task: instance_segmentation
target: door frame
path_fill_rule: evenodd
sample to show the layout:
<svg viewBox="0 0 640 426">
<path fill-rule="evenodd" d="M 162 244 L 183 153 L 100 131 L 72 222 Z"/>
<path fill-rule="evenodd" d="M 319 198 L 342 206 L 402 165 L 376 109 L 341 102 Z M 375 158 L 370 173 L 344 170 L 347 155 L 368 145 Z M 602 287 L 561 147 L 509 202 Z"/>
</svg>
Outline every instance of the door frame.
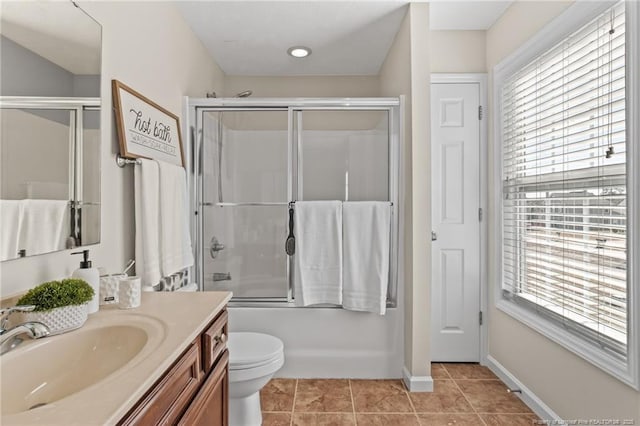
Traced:
<svg viewBox="0 0 640 426">
<path fill-rule="evenodd" d="M 489 295 L 488 276 L 488 212 L 488 116 L 488 78 L 487 73 L 431 73 L 430 84 L 479 84 L 479 100 L 482 113 L 480 121 L 480 154 L 479 158 L 480 174 L 480 207 L 482 211 L 482 218 L 480 222 L 480 309 L 483 317 L 480 327 L 480 364 L 487 365 L 488 345 L 488 299 Z"/>
</svg>

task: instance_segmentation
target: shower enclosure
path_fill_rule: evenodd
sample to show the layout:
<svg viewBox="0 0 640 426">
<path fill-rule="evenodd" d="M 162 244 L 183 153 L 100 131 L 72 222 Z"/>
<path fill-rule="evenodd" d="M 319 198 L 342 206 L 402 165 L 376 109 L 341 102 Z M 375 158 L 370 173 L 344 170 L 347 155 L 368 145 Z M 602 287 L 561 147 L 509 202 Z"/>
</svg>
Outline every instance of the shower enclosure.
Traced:
<svg viewBox="0 0 640 426">
<path fill-rule="evenodd" d="M 194 232 L 197 249 L 196 275 L 202 291 L 225 290 L 233 291 L 233 302 L 291 302 L 295 297 L 292 280 L 293 261 L 285 252 L 284 245 L 288 231 L 288 203 L 303 200 L 385 201 L 392 202 L 391 252 L 388 303 L 393 306 L 396 300 L 398 205 L 397 175 L 398 163 L 399 99 L 345 99 L 271 100 L 246 98 L 242 99 L 202 99 L 189 101 L 194 166 L 193 170 Z"/>
<path fill-rule="evenodd" d="M 403 329 L 404 313 L 398 266 L 399 228 L 402 215 L 398 182 L 400 149 L 401 98 L 319 99 L 187 99 L 185 103 L 185 133 L 189 133 L 188 155 L 190 187 L 192 191 L 192 234 L 197 253 L 194 275 L 202 291 L 231 290 L 234 295 L 229 308 L 229 330 L 262 332 L 279 337 L 284 343 L 286 363 L 278 373 L 278 377 L 397 378 L 402 376 L 404 337 Z M 374 200 L 392 202 L 392 214 L 388 308 L 385 316 L 324 307 L 294 308 L 293 261 L 285 252 L 290 203 L 299 200 Z"/>
</svg>

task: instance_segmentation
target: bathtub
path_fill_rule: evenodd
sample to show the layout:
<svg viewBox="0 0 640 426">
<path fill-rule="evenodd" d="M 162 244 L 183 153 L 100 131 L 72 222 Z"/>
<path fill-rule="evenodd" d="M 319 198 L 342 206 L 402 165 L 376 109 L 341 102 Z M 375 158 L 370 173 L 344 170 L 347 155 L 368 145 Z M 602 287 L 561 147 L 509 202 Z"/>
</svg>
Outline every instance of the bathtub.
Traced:
<svg viewBox="0 0 640 426">
<path fill-rule="evenodd" d="M 402 378 L 404 340 L 402 308 L 389 308 L 384 316 L 369 313 L 353 312 L 335 308 L 259 307 L 237 307 L 232 304 L 229 308 L 229 331 L 251 331 L 267 333 L 278 337 L 284 342 L 285 364 L 275 377 L 290 378 Z"/>
</svg>

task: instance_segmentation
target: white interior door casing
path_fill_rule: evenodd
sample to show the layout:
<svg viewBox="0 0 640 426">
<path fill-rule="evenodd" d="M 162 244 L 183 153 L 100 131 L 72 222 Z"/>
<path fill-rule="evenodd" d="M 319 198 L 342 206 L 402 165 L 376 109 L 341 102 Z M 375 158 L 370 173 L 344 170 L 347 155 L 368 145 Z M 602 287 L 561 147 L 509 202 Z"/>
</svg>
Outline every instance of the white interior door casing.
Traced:
<svg viewBox="0 0 640 426">
<path fill-rule="evenodd" d="M 432 319 L 431 323 L 432 351 L 432 361 L 480 362 L 480 216 L 480 121 L 479 116 L 480 88 L 478 83 L 433 83 L 431 87 L 432 135 L 431 159 L 432 163 L 432 220 L 435 239 L 432 243 Z"/>
</svg>

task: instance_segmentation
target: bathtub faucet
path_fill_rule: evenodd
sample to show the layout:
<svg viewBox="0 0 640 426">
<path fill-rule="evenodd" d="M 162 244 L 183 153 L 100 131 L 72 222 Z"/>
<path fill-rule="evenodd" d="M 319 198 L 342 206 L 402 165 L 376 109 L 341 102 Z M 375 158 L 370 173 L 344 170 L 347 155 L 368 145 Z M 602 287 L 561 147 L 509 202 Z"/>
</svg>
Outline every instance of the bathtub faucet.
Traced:
<svg viewBox="0 0 640 426">
<path fill-rule="evenodd" d="M 213 280 L 214 282 L 221 281 L 232 280 L 230 272 L 226 273 L 220 273 L 214 272 L 213 275 Z"/>
</svg>

